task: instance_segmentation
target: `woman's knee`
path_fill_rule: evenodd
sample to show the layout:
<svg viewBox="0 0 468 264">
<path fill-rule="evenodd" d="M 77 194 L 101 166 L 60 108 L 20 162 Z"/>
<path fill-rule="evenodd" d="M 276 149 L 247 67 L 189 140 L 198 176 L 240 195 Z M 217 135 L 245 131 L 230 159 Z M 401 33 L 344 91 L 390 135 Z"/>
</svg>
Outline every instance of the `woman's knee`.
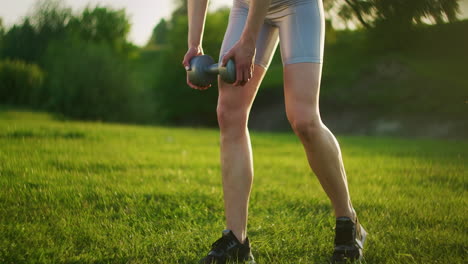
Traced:
<svg viewBox="0 0 468 264">
<path fill-rule="evenodd" d="M 291 125 L 291 126 L 298 137 L 304 140 L 307 140 L 318 135 L 322 131 L 323 127 L 323 124 L 319 116 L 308 116 L 310 117 L 303 116 L 299 116 L 301 117 L 290 118 L 289 121 Z"/>
<path fill-rule="evenodd" d="M 247 111 L 241 108 L 237 108 L 220 103 L 219 103 L 217 107 L 217 116 L 218 122 L 221 132 L 229 132 L 234 133 L 244 131 L 247 125 L 247 121 L 248 115 Z"/>
</svg>

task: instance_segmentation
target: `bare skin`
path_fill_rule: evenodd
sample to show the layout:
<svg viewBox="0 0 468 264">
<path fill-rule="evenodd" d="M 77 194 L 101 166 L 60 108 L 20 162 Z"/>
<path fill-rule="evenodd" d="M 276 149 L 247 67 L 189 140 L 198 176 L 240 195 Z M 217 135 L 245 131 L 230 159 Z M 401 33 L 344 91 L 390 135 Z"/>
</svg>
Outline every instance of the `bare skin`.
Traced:
<svg viewBox="0 0 468 264">
<path fill-rule="evenodd" d="M 310 166 L 318 178 L 322 186 L 332 203 L 336 217 L 346 216 L 355 219 L 355 215 L 350 199 L 346 175 L 339 145 L 337 140 L 326 126 L 322 123 L 319 110 L 319 93 L 322 65 L 317 63 L 297 63 L 284 66 L 284 88 L 286 111 L 288 119 L 294 131 L 301 141 L 305 150 L 308 160 Z"/>
<path fill-rule="evenodd" d="M 222 63 L 225 64 L 230 57 L 236 61 L 237 79 L 234 84 L 228 84 L 219 79 L 219 92 L 217 112 L 221 136 L 221 163 L 226 221 L 226 228 L 231 230 L 242 244 L 245 240 L 247 233 L 248 206 L 253 177 L 253 160 L 249 134 L 247 126 L 249 113 L 256 94 L 265 74 L 265 68 L 254 64 L 256 38 L 270 2 L 271 1 L 251 1 L 247 23 L 240 39 L 224 57 Z M 336 217 L 346 216 L 356 220 L 356 215 L 352 206 L 349 194 L 346 176 L 339 145 L 335 137 L 321 121 L 319 109 L 319 93 L 322 65 L 315 63 L 299 63 L 286 65 L 284 69 L 284 90 L 287 116 L 292 128 L 303 144 L 309 164 L 332 203 Z M 199 18 L 206 13 L 207 0 L 197 1 L 197 5 L 192 4 L 194 0 L 189 0 L 189 48 L 182 64 L 188 69 L 190 59 L 194 56 L 204 54 L 201 46 L 204 18 Z M 209 87 L 198 87 L 192 84 L 187 80 L 188 85 L 195 89 L 203 90 Z"/>
<path fill-rule="evenodd" d="M 188 36 L 188 50 L 184 58 L 182 63 L 186 70 L 190 70 L 190 59 L 196 56 L 204 55 L 202 45 L 204 26 L 207 12 L 208 4 L 208 0 L 203 0 L 197 1 L 189 0 L 188 3 L 189 35 Z M 191 83 L 188 78 L 188 73 L 187 75 L 187 83 L 191 88 L 199 90 L 205 90 L 211 86 L 202 87 L 198 86 Z"/>
<path fill-rule="evenodd" d="M 242 244 L 247 236 L 248 205 L 253 178 L 253 162 L 251 145 L 247 125 L 249 113 L 253 102 L 261 82 L 265 74 L 265 69 L 258 65 L 254 65 L 253 78 L 242 87 L 237 87 L 219 80 L 219 93 L 217 111 L 218 121 L 220 129 L 221 139 L 221 165 L 223 180 L 223 184 L 224 200 L 227 229 L 231 229 Z"/>
</svg>

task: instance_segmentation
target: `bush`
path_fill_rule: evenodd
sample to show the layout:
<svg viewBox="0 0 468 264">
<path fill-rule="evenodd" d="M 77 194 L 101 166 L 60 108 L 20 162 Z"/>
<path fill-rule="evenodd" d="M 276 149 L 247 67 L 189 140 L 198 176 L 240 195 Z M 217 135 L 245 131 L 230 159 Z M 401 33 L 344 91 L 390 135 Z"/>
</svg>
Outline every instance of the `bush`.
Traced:
<svg viewBox="0 0 468 264">
<path fill-rule="evenodd" d="M 5 60 L 0 62 L 0 103 L 15 105 L 32 105 L 37 103 L 35 99 L 38 97 L 44 78 L 44 73 L 36 64 L 28 64 L 23 61 L 15 60 Z"/>
<path fill-rule="evenodd" d="M 216 105 L 218 93 L 216 83 L 206 91 L 202 92 L 192 89 L 186 84 L 186 73 L 181 63 L 184 56 L 187 50 L 187 42 L 180 39 L 187 39 L 188 21 L 187 16 L 174 16 L 171 21 L 171 28 L 167 35 L 168 43 L 172 43 L 161 53 L 160 64 L 157 66 L 155 91 L 158 108 L 158 118 L 163 121 L 178 124 L 203 125 L 216 125 Z M 209 13 L 206 20 L 205 31 L 203 43 L 203 47 L 205 54 L 211 55 L 217 61 L 224 34 L 227 26 L 229 12 L 228 8 L 214 13 Z"/>
<path fill-rule="evenodd" d="M 45 101 L 46 108 L 73 118 L 109 121 L 132 121 L 134 98 L 133 84 L 125 59 L 115 55 L 107 45 L 101 45 L 70 39 L 66 43 L 60 42 L 50 45 L 44 59 L 44 64 L 49 76 L 46 87 L 46 93 L 48 97 Z"/>
</svg>

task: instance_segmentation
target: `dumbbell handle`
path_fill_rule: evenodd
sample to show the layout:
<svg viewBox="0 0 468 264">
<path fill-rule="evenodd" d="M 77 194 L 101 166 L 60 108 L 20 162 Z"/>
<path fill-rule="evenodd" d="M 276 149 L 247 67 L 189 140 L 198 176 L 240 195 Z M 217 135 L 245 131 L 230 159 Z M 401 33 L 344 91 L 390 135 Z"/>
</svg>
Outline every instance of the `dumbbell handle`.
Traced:
<svg viewBox="0 0 468 264">
<path fill-rule="evenodd" d="M 230 59 L 225 66 L 220 67 L 220 63 L 214 63 L 214 59 L 207 55 L 200 55 L 192 58 L 190 62 L 191 68 L 188 72 L 188 76 L 190 81 L 194 84 L 200 86 L 208 86 L 217 80 L 218 73 L 222 80 L 228 83 L 234 83 L 236 80 L 236 72 L 234 60 Z"/>
<path fill-rule="evenodd" d="M 236 75 L 232 76 L 226 72 L 228 71 L 227 68 L 229 66 L 221 66 L 220 68 L 220 63 L 216 63 L 206 67 L 204 70 L 208 73 L 218 75 L 216 74 L 221 74 L 222 78 L 226 81 L 230 83 L 233 83 L 235 80 L 235 76 Z M 231 60 L 229 60 L 227 64 L 230 64 L 231 67 L 234 68 L 234 62 Z"/>
<path fill-rule="evenodd" d="M 209 66 L 204 70 L 207 72 L 213 74 L 219 74 L 219 63 L 214 63 L 216 64 L 213 64 Z"/>
</svg>

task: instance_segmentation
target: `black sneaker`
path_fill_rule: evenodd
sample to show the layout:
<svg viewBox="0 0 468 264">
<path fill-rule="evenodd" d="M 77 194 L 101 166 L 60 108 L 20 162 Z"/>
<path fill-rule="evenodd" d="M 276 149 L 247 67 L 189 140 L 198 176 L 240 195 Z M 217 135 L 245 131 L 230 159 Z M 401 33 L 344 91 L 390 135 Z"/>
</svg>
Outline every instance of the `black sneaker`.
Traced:
<svg viewBox="0 0 468 264">
<path fill-rule="evenodd" d="M 342 263 L 348 263 L 353 262 L 357 260 L 361 260 L 363 256 L 363 248 L 364 244 L 367 234 L 363 227 L 359 223 L 357 219 L 355 224 L 349 217 L 340 217 L 336 219 L 335 238 L 334 244 L 335 246 L 333 254 L 331 259 L 331 263 L 335 264 Z"/>
<path fill-rule="evenodd" d="M 244 244 L 240 243 L 231 230 L 224 230 L 222 233 L 222 237 L 212 244 L 212 248 L 206 257 L 200 260 L 199 264 L 214 264 L 237 263 L 241 263 L 256 264 L 252 255 L 248 238 L 247 237 Z"/>
</svg>

